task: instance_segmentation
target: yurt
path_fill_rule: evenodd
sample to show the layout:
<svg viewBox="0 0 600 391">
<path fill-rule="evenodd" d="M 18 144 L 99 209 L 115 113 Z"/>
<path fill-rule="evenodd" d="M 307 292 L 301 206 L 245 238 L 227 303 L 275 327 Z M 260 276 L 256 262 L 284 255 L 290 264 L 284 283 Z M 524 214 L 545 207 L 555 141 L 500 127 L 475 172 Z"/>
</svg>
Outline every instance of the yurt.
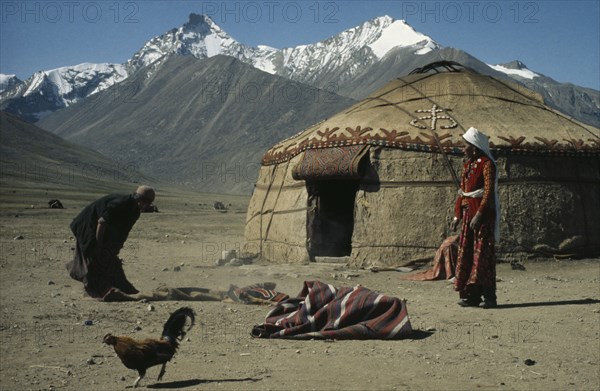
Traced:
<svg viewBox="0 0 600 391">
<path fill-rule="evenodd" d="M 334 116 L 274 145 L 265 154 L 247 214 L 244 251 L 275 263 L 300 263 L 338 260 L 357 267 L 382 266 L 400 266 L 432 255 L 446 237 L 452 234 L 449 230 L 462 164 L 462 134 L 472 125 L 490 136 L 491 152 L 497 157 L 501 211 L 500 239 L 497 245 L 498 259 L 530 256 L 591 257 L 600 255 L 600 129 L 579 122 L 545 105 L 540 95 L 518 84 L 481 74 L 453 62 L 439 62 L 415 70 L 408 75 L 392 81 L 370 96 Z"/>
</svg>

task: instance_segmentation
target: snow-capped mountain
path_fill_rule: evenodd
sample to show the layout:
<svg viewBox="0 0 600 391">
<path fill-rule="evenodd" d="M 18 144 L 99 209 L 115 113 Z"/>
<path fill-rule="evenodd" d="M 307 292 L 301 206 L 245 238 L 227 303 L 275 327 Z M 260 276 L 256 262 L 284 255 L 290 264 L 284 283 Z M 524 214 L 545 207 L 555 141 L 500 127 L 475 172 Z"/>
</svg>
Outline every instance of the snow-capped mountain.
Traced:
<svg viewBox="0 0 600 391">
<path fill-rule="evenodd" d="M 430 38 L 416 31 L 402 20 L 395 20 L 388 16 L 384 16 L 365 22 L 359 26 L 344 31 L 337 35 L 316 44 L 306 45 L 284 49 L 275 57 L 282 66 L 276 69 L 276 73 L 294 80 L 320 86 L 326 85 L 323 79 L 319 82 L 321 74 L 337 74 L 337 83 L 343 82 L 365 71 L 371 66 L 381 60 L 394 49 L 408 48 L 407 55 L 422 55 L 441 47 Z"/>
<path fill-rule="evenodd" d="M 433 61 L 446 60 L 474 62 L 464 65 L 476 67 L 479 72 L 512 79 L 541 93 L 549 104 L 583 121 L 600 126 L 600 115 L 596 109 L 600 103 L 597 91 L 555 81 L 543 75 L 530 70 L 518 61 L 496 65 L 485 64 L 459 49 L 443 48 L 429 37 L 416 31 L 404 21 L 385 16 L 370 20 L 317 43 L 282 49 L 277 49 L 262 45 L 255 47 L 246 46 L 229 35 L 207 16 L 191 14 L 186 23 L 150 40 L 124 64 L 85 64 L 36 73 L 24 82 L 6 86 L 6 90 L 0 93 L 0 109 L 13 113 L 33 123 L 48 113 L 70 105 L 88 97 L 114 84 L 124 81 L 143 68 L 148 79 L 172 56 L 191 56 L 201 59 L 222 55 L 230 56 L 265 72 L 356 99 L 361 99 L 389 80 Z M 581 96 L 586 107 L 580 107 L 580 100 L 570 98 Z"/>
<path fill-rule="evenodd" d="M 384 16 L 365 22 L 318 43 L 279 50 L 266 46 L 248 47 L 231 37 L 207 16 L 191 14 L 187 23 L 150 40 L 125 64 L 85 64 L 38 72 L 17 86 L 8 87 L 0 95 L 1 108 L 34 123 L 48 113 L 73 104 L 129 77 L 139 70 L 151 64 L 155 66 L 171 55 L 190 55 L 200 59 L 221 55 L 231 56 L 260 70 L 319 87 L 325 86 L 333 76 L 337 83 L 345 81 L 366 70 L 395 48 L 409 48 L 411 54 L 421 55 L 441 47 L 430 38 L 417 32 L 403 21 Z"/>
<path fill-rule="evenodd" d="M 402 20 L 395 20 L 388 16 L 379 17 L 342 32 L 337 35 L 318 43 L 279 50 L 267 46 L 249 47 L 237 41 L 226 33 L 207 16 L 191 14 L 188 22 L 181 27 L 170 31 L 149 41 L 134 55 L 127 65 L 131 72 L 168 55 L 191 55 L 197 58 L 206 58 L 218 55 L 228 55 L 268 73 L 284 76 L 293 80 L 312 84 L 320 73 L 338 72 L 343 69 L 343 76 L 350 77 L 378 61 L 394 48 L 407 47 L 413 48 L 412 53 L 420 55 L 441 47 L 430 38 L 416 31 Z"/>
<path fill-rule="evenodd" d="M 240 59 L 253 55 L 252 50 L 231 37 L 217 25 L 207 16 L 191 14 L 187 23 L 180 27 L 169 31 L 162 35 L 153 38 L 144 45 L 139 51 L 134 54 L 127 64 L 130 71 L 135 71 L 171 54 L 182 55 L 191 55 L 197 58 L 206 58 L 221 54 Z"/>
<path fill-rule="evenodd" d="M 491 68 L 495 70 L 503 73 L 513 77 L 517 76 L 517 77 L 531 80 L 536 77 L 540 77 L 540 75 L 528 69 L 526 65 L 520 61 L 516 60 L 509 63 L 492 65 L 488 64 Z"/>
<path fill-rule="evenodd" d="M 0 94 L 0 101 L 2 105 L 2 109 L 13 113 L 31 122 L 37 121 L 47 114 L 75 103 L 124 80 L 128 77 L 125 66 L 118 64 L 98 64 L 85 63 L 70 67 L 63 67 L 47 71 L 39 71 L 23 82 L 19 83 L 12 88 L 8 88 Z"/>
<path fill-rule="evenodd" d="M 515 60 L 509 63 L 489 66 L 496 70 L 506 74 L 528 88 L 541 94 L 545 102 L 550 106 L 570 115 L 579 120 L 600 127 L 600 92 L 594 89 L 575 86 L 569 83 L 561 83 L 553 79 L 542 74 L 531 71 L 527 66 L 520 61 Z"/>
</svg>

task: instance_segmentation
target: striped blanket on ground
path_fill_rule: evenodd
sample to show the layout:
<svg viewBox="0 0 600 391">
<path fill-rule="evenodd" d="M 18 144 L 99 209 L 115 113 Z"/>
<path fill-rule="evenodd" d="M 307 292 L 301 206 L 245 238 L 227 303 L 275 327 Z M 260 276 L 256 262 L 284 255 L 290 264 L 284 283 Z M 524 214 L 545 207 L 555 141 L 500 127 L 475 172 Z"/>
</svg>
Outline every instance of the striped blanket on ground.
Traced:
<svg viewBox="0 0 600 391">
<path fill-rule="evenodd" d="M 400 299 L 379 294 L 359 285 L 354 287 L 337 288 L 319 281 L 305 281 L 299 297 L 286 300 L 278 304 L 268 313 L 264 324 L 254 326 L 251 333 L 253 337 L 262 338 L 315 339 L 398 339 L 408 336 L 412 330 L 408 315 L 405 301 Z"/>
<path fill-rule="evenodd" d="M 267 304 L 271 305 L 285 300 L 289 298 L 288 295 L 274 290 L 277 284 L 270 282 L 266 282 L 250 285 L 245 287 L 239 288 L 235 285 L 231 285 L 227 294 L 228 298 L 233 302 L 247 304 Z"/>
</svg>

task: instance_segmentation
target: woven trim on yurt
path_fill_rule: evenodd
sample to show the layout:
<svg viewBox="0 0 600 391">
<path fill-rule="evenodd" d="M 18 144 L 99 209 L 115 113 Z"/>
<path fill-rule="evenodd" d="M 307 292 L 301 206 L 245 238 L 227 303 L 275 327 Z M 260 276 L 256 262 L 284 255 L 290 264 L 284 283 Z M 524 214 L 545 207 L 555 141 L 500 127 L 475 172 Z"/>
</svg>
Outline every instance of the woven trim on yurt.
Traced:
<svg viewBox="0 0 600 391">
<path fill-rule="evenodd" d="M 270 149 L 264 156 L 262 160 L 262 165 L 270 165 L 284 162 L 305 151 L 317 149 L 370 145 L 414 151 L 433 152 L 441 152 L 460 155 L 463 144 L 459 141 L 452 141 L 452 135 L 448 133 L 438 135 L 442 149 L 441 151 L 432 133 L 423 132 L 413 138 L 408 132 L 395 130 L 364 128 L 358 125 L 355 129 L 347 128 L 343 131 L 336 127 L 332 129 L 326 128 L 323 132 L 319 131 L 302 135 L 295 140 L 290 140 L 284 148 L 279 144 Z M 509 145 L 496 146 L 492 141 L 489 148 L 497 155 L 577 156 L 600 156 L 600 139 L 590 138 L 586 140 L 576 139 L 568 139 L 560 140 L 537 137 L 527 138 L 523 136 L 515 138 L 498 136 Z"/>
</svg>

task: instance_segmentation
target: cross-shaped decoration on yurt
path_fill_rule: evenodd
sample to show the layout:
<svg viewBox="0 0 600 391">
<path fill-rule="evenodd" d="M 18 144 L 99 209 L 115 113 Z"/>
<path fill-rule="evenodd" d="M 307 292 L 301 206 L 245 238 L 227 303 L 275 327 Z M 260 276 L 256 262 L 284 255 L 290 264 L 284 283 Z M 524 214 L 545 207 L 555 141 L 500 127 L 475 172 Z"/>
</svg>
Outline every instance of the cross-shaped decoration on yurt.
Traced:
<svg viewBox="0 0 600 391">
<path fill-rule="evenodd" d="M 447 115 L 439 115 L 437 114 L 448 110 L 438 109 L 437 105 L 433 104 L 432 108 L 429 110 L 421 110 L 421 109 L 414 111 L 417 113 L 428 113 L 431 115 L 413 119 L 410 123 L 411 125 L 421 129 L 426 129 L 427 127 L 423 125 L 418 124 L 417 121 L 422 120 L 431 119 L 431 129 L 434 130 L 436 129 L 436 124 L 438 119 L 444 119 L 450 121 L 450 125 L 442 125 L 440 129 L 450 129 L 456 127 L 457 125 L 456 121 L 451 117 Z"/>
</svg>

